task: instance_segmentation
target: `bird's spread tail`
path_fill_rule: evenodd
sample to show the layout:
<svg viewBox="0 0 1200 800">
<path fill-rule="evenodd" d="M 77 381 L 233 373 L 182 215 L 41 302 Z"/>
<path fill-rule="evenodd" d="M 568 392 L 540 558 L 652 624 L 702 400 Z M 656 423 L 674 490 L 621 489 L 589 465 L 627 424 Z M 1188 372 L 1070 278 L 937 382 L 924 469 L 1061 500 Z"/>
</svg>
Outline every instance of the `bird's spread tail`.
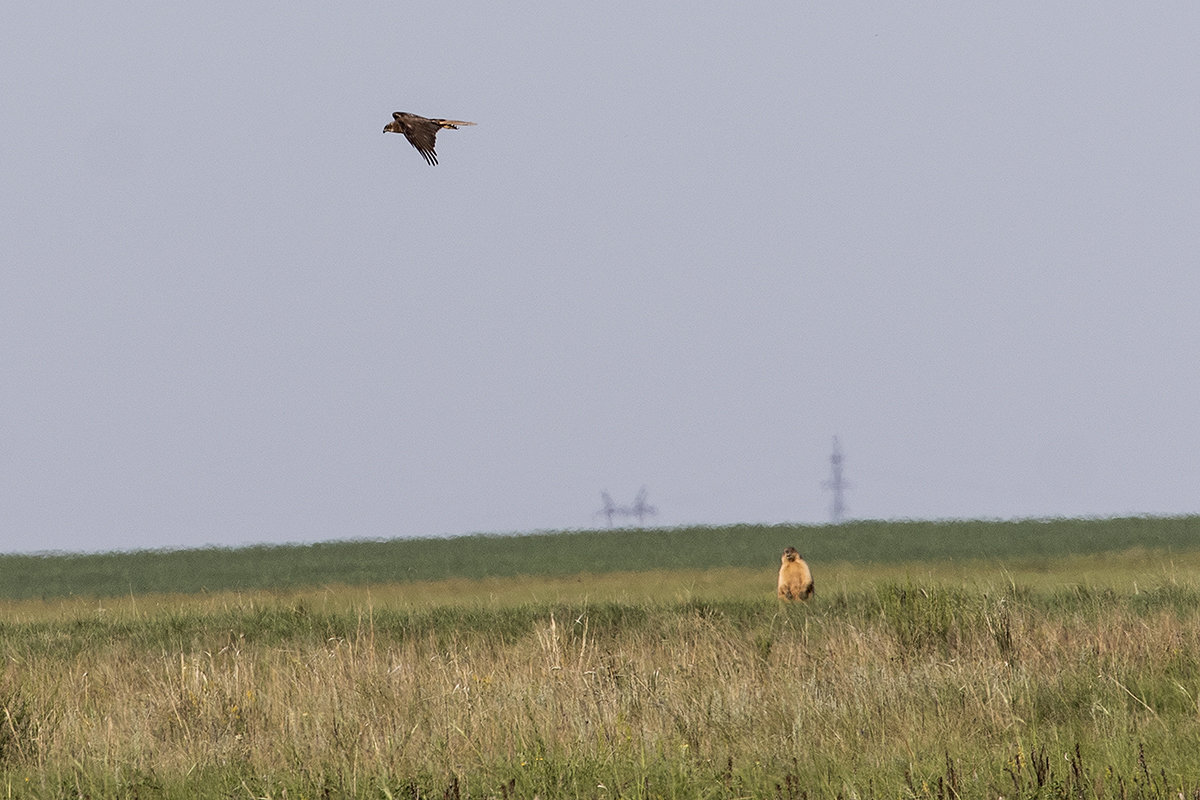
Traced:
<svg viewBox="0 0 1200 800">
<path fill-rule="evenodd" d="M 476 123 L 467 121 L 440 119 L 431 120 L 437 123 L 440 127 L 445 128 L 456 129 L 460 126 L 471 126 L 476 125 Z"/>
</svg>

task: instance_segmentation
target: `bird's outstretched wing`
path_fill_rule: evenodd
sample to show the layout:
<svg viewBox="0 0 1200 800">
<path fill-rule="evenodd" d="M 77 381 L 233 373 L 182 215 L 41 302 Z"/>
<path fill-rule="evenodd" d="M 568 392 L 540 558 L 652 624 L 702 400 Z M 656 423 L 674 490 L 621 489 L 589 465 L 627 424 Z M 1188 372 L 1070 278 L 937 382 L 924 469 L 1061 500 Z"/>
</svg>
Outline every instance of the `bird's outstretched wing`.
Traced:
<svg viewBox="0 0 1200 800">
<path fill-rule="evenodd" d="M 434 165 L 438 164 L 435 149 L 436 134 L 441 128 L 456 129 L 460 126 L 475 125 L 473 122 L 424 117 L 410 113 L 397 111 L 393 113 L 393 121 L 383 128 L 385 132 L 402 133 L 411 144 L 421 154 L 428 164 Z"/>
</svg>

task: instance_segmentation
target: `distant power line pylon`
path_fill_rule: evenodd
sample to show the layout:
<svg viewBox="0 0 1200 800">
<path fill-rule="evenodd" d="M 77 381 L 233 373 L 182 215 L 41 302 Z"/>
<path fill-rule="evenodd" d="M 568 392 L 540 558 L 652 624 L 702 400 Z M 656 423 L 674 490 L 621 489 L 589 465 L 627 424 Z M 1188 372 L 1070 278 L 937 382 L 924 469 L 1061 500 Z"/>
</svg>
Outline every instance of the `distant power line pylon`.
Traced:
<svg viewBox="0 0 1200 800">
<path fill-rule="evenodd" d="M 645 517 L 657 515 L 658 508 L 647 503 L 647 489 L 644 485 L 638 493 L 632 506 L 618 506 L 606 491 L 601 491 L 602 508 L 595 514 L 606 518 L 609 529 L 613 526 L 613 517 L 637 517 L 639 527 L 644 525 Z"/>
<path fill-rule="evenodd" d="M 843 478 L 843 456 L 838 438 L 836 435 L 833 439 L 833 449 L 830 457 L 831 471 L 831 478 L 823 483 L 823 487 L 832 491 L 833 495 L 831 506 L 831 519 L 834 525 L 843 522 L 846 510 L 844 499 L 844 491 L 850 487 L 850 483 Z"/>
<path fill-rule="evenodd" d="M 652 516 L 657 514 L 657 507 L 650 505 L 646 502 L 647 498 L 647 488 L 642 486 L 636 497 L 633 505 L 629 510 L 630 515 L 637 517 L 639 527 L 644 526 L 644 520 L 646 516 Z"/>
<path fill-rule="evenodd" d="M 602 503 L 602 508 L 597 512 L 597 516 L 602 516 L 606 518 L 608 523 L 608 527 L 612 528 L 614 516 L 624 513 L 624 509 L 622 509 L 615 504 L 607 491 L 601 491 Z"/>
</svg>

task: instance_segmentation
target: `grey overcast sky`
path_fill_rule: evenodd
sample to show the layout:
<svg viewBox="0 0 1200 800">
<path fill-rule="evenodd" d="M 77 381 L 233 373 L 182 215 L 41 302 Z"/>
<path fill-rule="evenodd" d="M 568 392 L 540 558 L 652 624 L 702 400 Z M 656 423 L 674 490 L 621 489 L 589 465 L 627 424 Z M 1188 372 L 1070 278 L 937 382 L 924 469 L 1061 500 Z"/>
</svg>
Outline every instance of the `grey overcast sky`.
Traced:
<svg viewBox="0 0 1200 800">
<path fill-rule="evenodd" d="M 13 3 L 0 24 L 0 550 L 111 550 L 600 527 L 600 490 L 626 503 L 646 484 L 660 525 L 827 521 L 829 450 L 836 434 L 845 450 L 851 518 L 996 518 L 1200 513 L 1200 2 L 911 2 L 301 3 Z M 436 168 L 384 127 L 394 109 L 479 123 L 439 134 Z"/>
</svg>

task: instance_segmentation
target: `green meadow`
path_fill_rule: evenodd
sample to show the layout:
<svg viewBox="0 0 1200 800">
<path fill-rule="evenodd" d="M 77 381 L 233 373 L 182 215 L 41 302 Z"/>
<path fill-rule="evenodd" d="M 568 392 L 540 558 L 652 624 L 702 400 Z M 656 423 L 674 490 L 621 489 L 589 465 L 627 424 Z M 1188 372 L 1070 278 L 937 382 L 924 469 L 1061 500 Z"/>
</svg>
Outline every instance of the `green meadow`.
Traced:
<svg viewBox="0 0 1200 800">
<path fill-rule="evenodd" d="M 206 550 L 0 557 L 0 797 L 319 798 L 1200 798 L 1200 518 L 915 523 L 911 522 L 611 531 Z M 813 567 L 818 594 L 808 603 L 782 605 L 773 596 L 779 551 L 787 544 L 798 547 Z"/>
<path fill-rule="evenodd" d="M 847 563 L 859 566 L 987 560 L 1035 566 L 1049 558 L 1120 552 L 1139 547 L 1165 553 L 1200 550 L 1200 517 L 998 522 L 857 522 L 836 526 L 743 526 L 549 533 L 518 536 L 473 536 L 444 539 L 333 542 L 310 545 L 125 552 L 77 555 L 0 556 L 0 597 L 19 598 L 206 592 L 339 585 L 359 585 L 480 578 L 547 577 L 661 570 L 777 569 L 778 552 L 790 544 L 815 564 Z"/>
</svg>

